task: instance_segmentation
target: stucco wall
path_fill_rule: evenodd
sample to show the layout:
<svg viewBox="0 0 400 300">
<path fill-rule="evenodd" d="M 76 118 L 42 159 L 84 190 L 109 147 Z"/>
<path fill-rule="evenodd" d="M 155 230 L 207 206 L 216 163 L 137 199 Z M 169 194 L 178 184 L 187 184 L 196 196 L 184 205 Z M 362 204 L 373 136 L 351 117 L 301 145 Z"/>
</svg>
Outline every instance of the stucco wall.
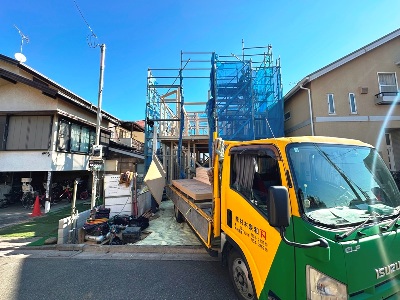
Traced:
<svg viewBox="0 0 400 300">
<path fill-rule="evenodd" d="M 25 112 L 33 111 L 37 112 L 44 111 L 55 111 L 58 109 L 78 118 L 86 120 L 95 126 L 97 117 L 96 108 L 93 113 L 76 105 L 60 99 L 58 98 L 54 99 L 45 95 L 39 90 L 19 82 L 15 84 L 4 80 L 2 80 L 0 86 L 0 112 Z M 14 73 L 32 80 L 33 76 L 12 65 L 11 65 L 0 60 L 0 67 Z M 102 121 L 101 126 L 105 128 L 110 127 L 108 121 L 103 118 Z M 48 87 L 58 89 L 51 86 Z"/>
<path fill-rule="evenodd" d="M 314 135 L 333 136 L 358 139 L 371 144 L 377 148 L 386 162 L 388 162 L 384 133 L 386 129 L 400 129 L 400 106 L 380 105 L 375 104 L 375 94 L 379 94 L 378 72 L 396 72 L 398 83 L 400 79 L 400 69 L 395 63 L 400 61 L 400 38 L 396 38 L 350 61 L 315 79 L 308 85 L 311 89 L 314 124 Z M 291 120 L 285 122 L 285 131 L 292 130 L 286 135 L 291 136 L 305 135 L 306 131 L 304 124 L 309 123 L 309 112 L 306 100 L 306 91 L 300 90 L 291 98 L 285 102 L 285 112 L 291 110 Z M 335 114 L 328 114 L 327 93 L 334 93 Z M 357 114 L 350 113 L 349 93 L 355 93 L 357 109 Z M 360 87 L 368 88 L 368 94 L 361 94 Z"/>
<path fill-rule="evenodd" d="M 315 116 L 328 116 L 327 93 L 334 93 L 334 98 L 336 111 L 336 115 L 341 116 L 348 116 L 352 115 L 350 112 L 348 93 L 355 93 L 356 98 L 358 115 L 386 115 L 388 111 L 389 106 L 375 104 L 375 94 L 379 94 L 378 72 L 396 72 L 399 81 L 400 69 L 395 63 L 399 56 L 400 42 L 400 38 L 397 38 L 347 63 L 316 79 L 312 83 L 312 90 L 313 110 Z M 360 94 L 359 87 L 368 87 L 368 94 Z M 396 106 L 393 112 L 394 115 L 400 115 L 400 107 Z"/>
<path fill-rule="evenodd" d="M 290 112 L 290 118 L 284 122 L 285 131 L 285 135 L 288 136 L 311 135 L 310 114 L 309 109 L 308 92 L 305 90 L 300 90 L 295 96 L 288 101 L 284 103 L 284 113 Z"/>
<path fill-rule="evenodd" d="M 19 83 L 16 84 L 10 83 L 4 85 L 0 86 L 0 112 L 38 111 L 55 111 L 57 108 L 57 102 L 56 100 L 44 95 L 38 90 L 32 87 Z"/>
</svg>

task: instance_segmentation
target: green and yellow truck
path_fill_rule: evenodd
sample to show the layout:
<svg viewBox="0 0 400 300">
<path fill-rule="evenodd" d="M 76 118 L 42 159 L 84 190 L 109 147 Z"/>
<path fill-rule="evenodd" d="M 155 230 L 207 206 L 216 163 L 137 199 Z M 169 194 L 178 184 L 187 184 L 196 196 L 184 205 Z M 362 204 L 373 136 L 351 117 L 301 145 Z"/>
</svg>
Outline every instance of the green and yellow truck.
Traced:
<svg viewBox="0 0 400 300">
<path fill-rule="evenodd" d="M 167 194 L 174 203 L 176 221 L 186 220 L 197 234 L 211 254 L 219 254 L 224 265 L 228 266 L 230 276 L 238 299 L 400 299 L 400 193 L 392 176 L 376 149 L 370 145 L 356 140 L 327 137 L 285 137 L 241 142 L 214 140 L 213 166 L 209 171 L 212 179 L 210 199 L 194 199 L 184 183 L 167 185 Z"/>
</svg>

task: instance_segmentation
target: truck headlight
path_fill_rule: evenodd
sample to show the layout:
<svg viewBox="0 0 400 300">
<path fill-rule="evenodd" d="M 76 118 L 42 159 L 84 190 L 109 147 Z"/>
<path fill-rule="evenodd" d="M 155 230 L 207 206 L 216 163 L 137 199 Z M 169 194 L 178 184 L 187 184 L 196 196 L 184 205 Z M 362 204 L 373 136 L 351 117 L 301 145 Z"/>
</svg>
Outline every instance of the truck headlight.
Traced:
<svg viewBox="0 0 400 300">
<path fill-rule="evenodd" d="M 347 287 L 343 284 L 328 276 L 307 265 L 306 269 L 307 281 L 307 299 L 313 300 L 316 299 L 320 300 L 337 299 L 347 299 Z"/>
</svg>

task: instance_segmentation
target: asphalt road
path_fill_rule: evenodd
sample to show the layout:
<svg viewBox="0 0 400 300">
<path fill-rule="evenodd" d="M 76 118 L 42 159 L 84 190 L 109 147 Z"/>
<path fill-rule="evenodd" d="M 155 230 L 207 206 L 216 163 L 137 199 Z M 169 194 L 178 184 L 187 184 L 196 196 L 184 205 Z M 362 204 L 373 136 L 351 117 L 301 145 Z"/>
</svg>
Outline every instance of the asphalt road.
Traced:
<svg viewBox="0 0 400 300">
<path fill-rule="evenodd" d="M 14 251 L 4 251 L 0 253 L 0 284 L 1 288 L 0 299 L 14 300 L 57 299 L 125 299 L 152 300 L 156 299 L 227 300 L 232 300 L 236 299 L 232 285 L 228 277 L 227 269 L 222 267 L 219 260 L 202 254 L 187 256 L 180 254 L 114 253 L 92 253 L 69 251 L 24 251 L 20 252 Z"/>
</svg>

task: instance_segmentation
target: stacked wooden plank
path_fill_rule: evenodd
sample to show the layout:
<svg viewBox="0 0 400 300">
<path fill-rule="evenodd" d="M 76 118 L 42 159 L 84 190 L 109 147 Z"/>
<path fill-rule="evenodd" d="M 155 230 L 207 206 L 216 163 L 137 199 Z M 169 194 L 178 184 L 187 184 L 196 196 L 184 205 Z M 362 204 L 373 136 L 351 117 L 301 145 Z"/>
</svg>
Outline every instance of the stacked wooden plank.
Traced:
<svg viewBox="0 0 400 300">
<path fill-rule="evenodd" d="M 197 167 L 196 170 L 196 176 L 193 178 L 195 179 L 209 185 L 211 184 L 209 178 L 209 177 L 207 173 L 210 168 L 201 167 Z"/>
<path fill-rule="evenodd" d="M 177 180 L 172 180 L 172 184 L 177 188 L 190 197 L 194 200 L 205 200 L 212 199 L 212 189 L 210 184 L 207 184 L 198 180 L 194 179 L 179 179 Z"/>
</svg>

